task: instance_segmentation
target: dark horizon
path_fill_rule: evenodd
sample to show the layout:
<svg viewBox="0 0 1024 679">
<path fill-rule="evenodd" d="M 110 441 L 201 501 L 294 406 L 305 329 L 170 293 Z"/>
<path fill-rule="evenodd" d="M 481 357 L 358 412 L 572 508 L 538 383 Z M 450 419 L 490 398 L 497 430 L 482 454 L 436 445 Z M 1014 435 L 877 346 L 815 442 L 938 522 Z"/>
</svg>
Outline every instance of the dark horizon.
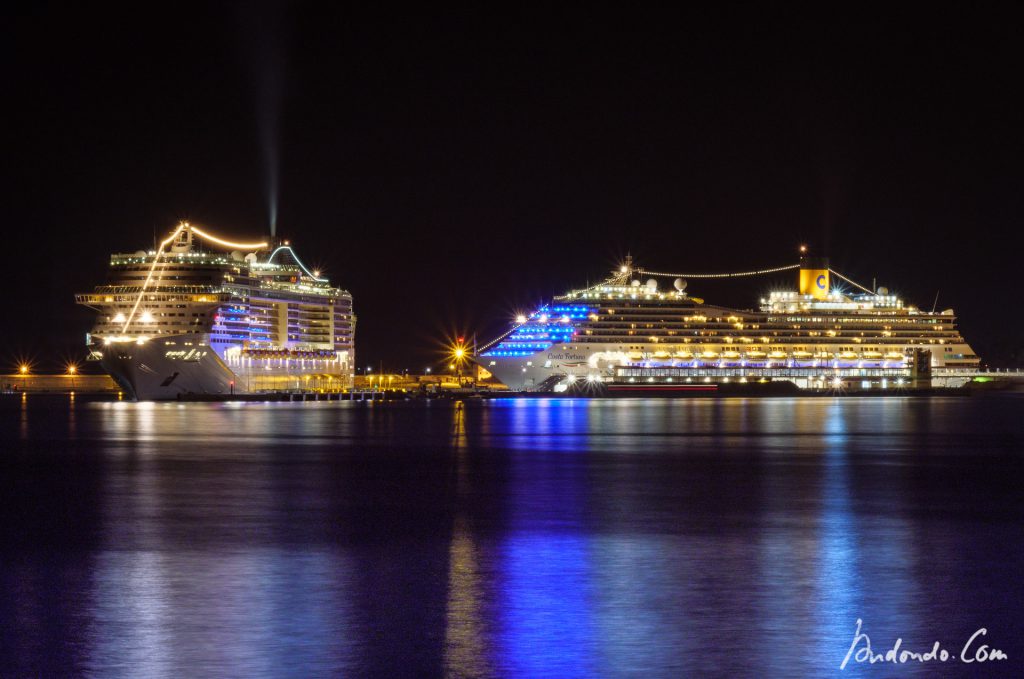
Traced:
<svg viewBox="0 0 1024 679">
<path fill-rule="evenodd" d="M 353 293 L 357 317 L 357 365 L 417 371 L 442 356 L 434 353 L 446 336 L 497 333 L 517 310 L 602 277 L 628 251 L 648 269 L 697 272 L 737 271 L 795 263 L 801 242 L 831 259 L 832 267 L 866 285 L 874 278 L 921 308 L 955 308 L 965 337 L 990 366 L 1019 365 L 1024 355 L 1024 319 L 1006 312 L 1019 253 L 1024 139 L 1011 93 L 1024 58 L 1009 17 L 942 13 L 832 18 L 787 10 L 622 16 L 560 12 L 494 17 L 480 15 L 372 16 L 340 9 L 266 4 L 180 7 L 152 17 L 151 10 L 32 8 L 14 19 L 8 46 L 12 86 L 8 111 L 6 181 L 13 287 L 0 355 L 4 371 L 31 357 L 39 370 L 60 370 L 66 358 L 82 359 L 92 315 L 72 299 L 103 280 L 110 252 L 140 250 L 184 218 L 236 239 L 268 233 L 275 209 L 278 236 L 290 238 L 301 258 Z M 786 275 L 712 285 L 692 281 L 690 290 L 714 303 L 751 308 L 772 282 L 793 280 Z"/>
</svg>

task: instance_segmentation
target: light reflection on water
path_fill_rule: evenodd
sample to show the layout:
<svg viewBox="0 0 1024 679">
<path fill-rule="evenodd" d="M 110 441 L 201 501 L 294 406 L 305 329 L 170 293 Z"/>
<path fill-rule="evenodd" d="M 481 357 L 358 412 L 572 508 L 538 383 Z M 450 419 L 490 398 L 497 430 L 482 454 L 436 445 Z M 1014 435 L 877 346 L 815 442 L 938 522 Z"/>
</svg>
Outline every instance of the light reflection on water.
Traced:
<svg viewBox="0 0 1024 679">
<path fill-rule="evenodd" d="M 1022 467 L 1021 401 L 1012 397 L 960 399 L 869 398 L 624 400 L 507 400 L 470 404 L 144 404 L 91 401 L 79 398 L 20 397 L 0 402 L 3 526 L 0 530 L 0 675 L 208 676 L 354 675 L 543 676 L 816 675 L 836 673 L 861 617 L 879 651 L 903 636 L 905 649 L 928 650 L 936 639 L 956 651 L 974 630 L 985 625 L 992 643 L 1020 659 L 1024 527 L 1017 483 Z M 900 674 L 934 675 L 935 667 L 906 666 Z M 882 676 L 880 668 L 851 667 L 847 673 Z"/>
<path fill-rule="evenodd" d="M 109 551 L 100 555 L 95 566 L 95 601 L 85 639 L 91 650 L 83 668 L 103 676 L 119 670 L 134 676 L 171 677 L 197 673 L 218 676 L 280 676 L 283 659 L 311 674 L 342 672 L 352 667 L 351 651 L 337 641 L 344 639 L 350 624 L 349 598 L 344 590 L 351 563 L 336 551 L 322 549 L 297 552 L 286 550 L 247 550 L 230 553 L 175 551 Z M 182 658 L 182 649 L 188 649 L 190 657 Z"/>
</svg>

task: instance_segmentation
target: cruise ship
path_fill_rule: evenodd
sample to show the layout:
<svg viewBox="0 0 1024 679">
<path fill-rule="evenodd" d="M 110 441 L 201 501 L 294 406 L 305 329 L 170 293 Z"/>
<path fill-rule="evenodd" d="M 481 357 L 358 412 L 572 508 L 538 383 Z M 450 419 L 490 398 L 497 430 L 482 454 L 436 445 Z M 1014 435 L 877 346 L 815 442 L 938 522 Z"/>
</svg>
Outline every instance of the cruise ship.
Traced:
<svg viewBox="0 0 1024 679">
<path fill-rule="evenodd" d="M 928 311 L 909 304 L 885 288 L 868 289 L 830 268 L 826 258 L 808 256 L 803 248 L 799 264 L 758 271 L 723 274 L 670 274 L 635 268 L 631 258 L 602 283 L 569 292 L 516 319 L 505 333 L 479 349 L 475 361 L 513 390 L 563 390 L 591 383 L 625 389 L 712 389 L 723 384 L 789 382 L 802 389 L 881 389 L 931 385 L 933 370 L 976 369 L 980 360 L 958 331 L 953 310 Z M 690 286 L 705 285 L 710 279 L 770 275 L 788 271 L 795 273 L 792 289 L 773 290 L 761 299 L 758 310 L 717 306 L 691 294 Z"/>
<path fill-rule="evenodd" d="M 111 254 L 107 282 L 88 293 L 76 295 L 76 302 L 99 312 L 86 341 L 90 359 L 98 360 L 129 396 L 139 400 L 175 399 L 188 394 L 230 394 L 311 389 L 336 390 L 352 386 L 355 321 L 351 295 L 302 263 L 288 241 L 273 240 L 249 243 L 230 242 L 188 223 L 182 223 L 152 250 Z"/>
</svg>

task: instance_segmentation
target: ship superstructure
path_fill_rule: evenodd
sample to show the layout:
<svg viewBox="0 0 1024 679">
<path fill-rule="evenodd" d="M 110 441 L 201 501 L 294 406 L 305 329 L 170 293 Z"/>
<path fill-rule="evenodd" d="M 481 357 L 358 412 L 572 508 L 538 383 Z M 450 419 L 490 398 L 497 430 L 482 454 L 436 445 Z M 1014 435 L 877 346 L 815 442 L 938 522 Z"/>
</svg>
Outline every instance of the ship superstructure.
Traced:
<svg viewBox="0 0 1024 679">
<path fill-rule="evenodd" d="M 798 264 L 759 271 L 730 274 L 666 274 L 634 268 L 631 259 L 603 283 L 568 293 L 518 317 L 506 333 L 482 348 L 476 360 L 512 390 L 563 389 L 575 380 L 625 384 L 694 384 L 786 380 L 804 388 L 893 388 L 927 379 L 933 368 L 976 368 L 980 360 L 960 334 L 953 310 L 927 311 L 908 304 L 885 288 L 867 289 L 829 268 L 827 259 L 803 256 Z M 687 292 L 689 280 L 774 274 L 788 269 L 798 273 L 796 289 L 773 291 L 761 300 L 758 310 L 743 310 L 709 304 Z M 667 289 L 659 285 L 658 278 L 675 278 Z"/>
<path fill-rule="evenodd" d="M 307 269 L 287 241 L 240 243 L 223 240 L 185 222 L 153 250 L 111 255 L 107 283 L 76 297 L 76 301 L 99 312 L 93 328 L 86 338 L 90 354 L 132 396 L 140 400 L 173 399 L 182 394 L 221 394 L 317 388 L 341 389 L 352 385 L 355 321 L 350 293 L 334 286 L 318 272 Z"/>
</svg>

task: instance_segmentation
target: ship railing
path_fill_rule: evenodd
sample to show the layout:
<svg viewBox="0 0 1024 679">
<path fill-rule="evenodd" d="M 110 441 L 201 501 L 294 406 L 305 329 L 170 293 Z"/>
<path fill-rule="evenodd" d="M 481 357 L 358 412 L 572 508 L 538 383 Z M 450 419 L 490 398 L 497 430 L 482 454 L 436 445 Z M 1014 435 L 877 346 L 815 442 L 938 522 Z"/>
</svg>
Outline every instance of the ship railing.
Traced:
<svg viewBox="0 0 1024 679">
<path fill-rule="evenodd" d="M 165 286 L 151 287 L 147 289 L 151 294 L 168 293 L 203 294 L 226 294 L 228 290 L 219 286 L 207 286 L 181 285 L 179 286 Z M 86 293 L 91 295 L 118 294 L 139 294 L 142 290 L 142 286 L 126 286 L 102 285 L 95 288 L 92 293 Z"/>
<path fill-rule="evenodd" d="M 260 281 L 258 287 L 263 290 L 272 290 L 289 292 L 295 294 L 303 294 L 319 296 L 338 296 L 342 290 L 336 287 L 320 286 L 316 287 L 293 283 Z"/>
<path fill-rule="evenodd" d="M 231 296 L 223 294 L 212 294 L 208 293 L 200 294 L 193 293 L 189 294 L 181 293 L 177 294 L 147 294 L 146 299 L 150 301 L 202 303 L 216 303 L 228 301 Z M 75 295 L 76 303 L 88 306 L 101 306 L 121 302 L 134 302 L 134 297 L 130 295 L 106 295 L 84 294 L 86 295 Z"/>
<path fill-rule="evenodd" d="M 1017 377 L 1024 377 L 1024 369 L 1020 368 L 1000 368 L 940 367 L 936 367 L 931 370 L 933 376 L 978 376 L 995 375 Z"/>
</svg>

